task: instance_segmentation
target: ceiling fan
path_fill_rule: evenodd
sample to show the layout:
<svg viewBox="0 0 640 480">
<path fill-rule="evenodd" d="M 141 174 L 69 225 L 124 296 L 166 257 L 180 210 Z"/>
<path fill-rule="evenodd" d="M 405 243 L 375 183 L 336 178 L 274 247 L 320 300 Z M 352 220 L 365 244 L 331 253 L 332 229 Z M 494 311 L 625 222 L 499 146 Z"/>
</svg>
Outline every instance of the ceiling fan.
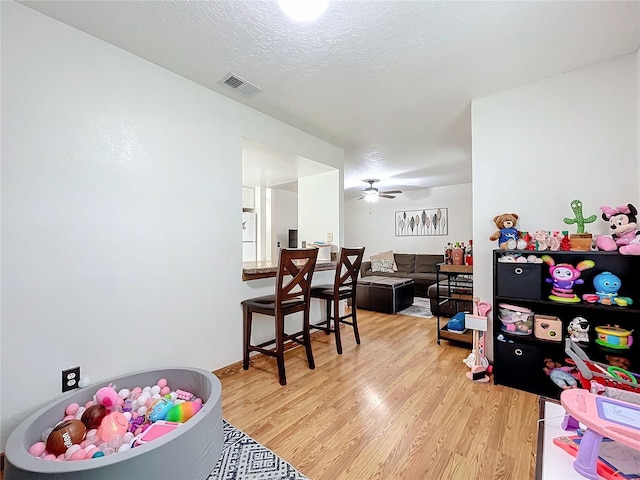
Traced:
<svg viewBox="0 0 640 480">
<path fill-rule="evenodd" d="M 386 191 L 382 192 L 377 188 L 372 185 L 380 180 L 376 179 L 371 179 L 369 180 L 365 180 L 365 182 L 369 183 L 369 187 L 365 188 L 363 191 L 363 196 L 359 197 L 359 199 L 365 199 L 366 202 L 372 203 L 376 202 L 380 198 L 395 198 L 395 194 L 399 194 L 403 192 L 399 190 Z"/>
</svg>

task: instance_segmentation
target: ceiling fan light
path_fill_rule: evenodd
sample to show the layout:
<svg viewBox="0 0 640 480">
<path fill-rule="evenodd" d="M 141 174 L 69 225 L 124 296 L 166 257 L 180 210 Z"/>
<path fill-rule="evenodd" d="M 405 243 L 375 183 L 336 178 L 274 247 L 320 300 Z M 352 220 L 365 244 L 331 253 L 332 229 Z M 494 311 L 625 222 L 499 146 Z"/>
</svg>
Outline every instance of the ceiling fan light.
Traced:
<svg viewBox="0 0 640 480">
<path fill-rule="evenodd" d="M 379 197 L 378 195 L 374 193 L 370 194 L 369 193 L 365 195 L 364 200 L 370 203 L 374 203 L 378 201 Z"/>
<path fill-rule="evenodd" d="M 328 6 L 329 0 L 277 0 L 281 9 L 288 17 L 297 22 L 310 22 L 315 20 L 321 16 Z"/>
</svg>

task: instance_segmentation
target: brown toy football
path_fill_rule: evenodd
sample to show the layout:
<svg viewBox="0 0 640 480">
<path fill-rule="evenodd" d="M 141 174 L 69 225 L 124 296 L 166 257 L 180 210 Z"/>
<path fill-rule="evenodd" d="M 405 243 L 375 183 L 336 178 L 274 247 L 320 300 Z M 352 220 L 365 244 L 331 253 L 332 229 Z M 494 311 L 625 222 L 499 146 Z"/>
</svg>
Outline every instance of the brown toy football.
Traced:
<svg viewBox="0 0 640 480">
<path fill-rule="evenodd" d="M 72 444 L 80 444 L 82 441 L 86 432 L 86 428 L 82 421 L 74 419 L 63 421 L 56 425 L 48 436 L 46 443 L 46 450 L 50 453 L 57 455 L 63 454 Z"/>
<path fill-rule="evenodd" d="M 82 415 L 81 420 L 84 425 L 89 429 L 97 429 L 100 425 L 102 421 L 107 414 L 106 408 L 102 405 L 93 405 L 86 409 Z"/>
</svg>

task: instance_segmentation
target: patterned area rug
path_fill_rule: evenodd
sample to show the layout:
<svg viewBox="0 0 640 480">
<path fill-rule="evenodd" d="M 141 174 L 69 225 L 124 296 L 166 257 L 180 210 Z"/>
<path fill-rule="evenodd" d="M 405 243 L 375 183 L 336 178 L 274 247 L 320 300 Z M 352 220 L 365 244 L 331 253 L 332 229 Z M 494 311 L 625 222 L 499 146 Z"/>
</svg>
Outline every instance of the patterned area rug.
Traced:
<svg viewBox="0 0 640 480">
<path fill-rule="evenodd" d="M 415 297 L 412 305 L 406 309 L 398 312 L 398 314 L 414 316 L 429 318 L 433 316 L 430 307 L 430 302 L 429 298 L 419 297 Z"/>
<path fill-rule="evenodd" d="M 224 443 L 221 457 L 207 480 L 310 480 L 298 471 L 290 464 L 234 426 L 223 420 Z"/>
</svg>

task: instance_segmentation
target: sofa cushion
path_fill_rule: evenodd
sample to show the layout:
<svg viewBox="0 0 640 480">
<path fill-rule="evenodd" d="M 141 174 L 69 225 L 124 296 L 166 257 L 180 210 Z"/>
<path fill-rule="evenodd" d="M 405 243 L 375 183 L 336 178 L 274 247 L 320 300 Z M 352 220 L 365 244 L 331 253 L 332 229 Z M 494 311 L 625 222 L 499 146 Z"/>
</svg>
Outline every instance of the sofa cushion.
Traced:
<svg viewBox="0 0 640 480">
<path fill-rule="evenodd" d="M 436 273 L 436 267 L 438 263 L 444 263 L 444 255 L 422 254 L 417 254 L 415 261 L 415 273 Z"/>
<path fill-rule="evenodd" d="M 414 273 L 415 261 L 416 254 L 394 254 L 395 261 L 398 268 L 397 272 L 404 273 Z"/>
<path fill-rule="evenodd" d="M 398 271 L 398 268 L 395 261 L 394 255 L 392 250 L 380 253 L 375 255 L 370 256 L 370 260 L 372 261 L 378 259 L 386 260 L 390 260 L 394 262 L 393 269 L 393 271 Z"/>
<path fill-rule="evenodd" d="M 393 260 L 385 259 L 371 259 L 371 271 L 374 272 L 393 273 L 394 271 L 394 264 Z"/>
</svg>

